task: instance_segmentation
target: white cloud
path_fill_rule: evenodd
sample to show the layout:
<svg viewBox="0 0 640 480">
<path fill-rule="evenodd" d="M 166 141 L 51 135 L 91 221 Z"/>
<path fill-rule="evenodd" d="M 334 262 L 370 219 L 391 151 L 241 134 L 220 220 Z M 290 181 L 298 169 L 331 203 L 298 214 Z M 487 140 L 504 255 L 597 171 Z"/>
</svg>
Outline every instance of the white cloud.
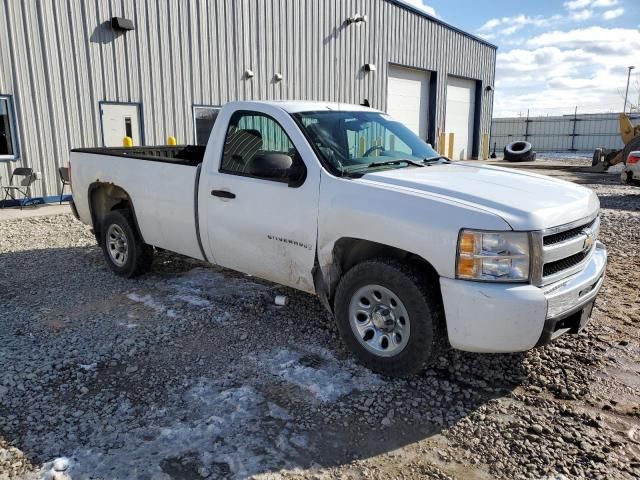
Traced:
<svg viewBox="0 0 640 480">
<path fill-rule="evenodd" d="M 616 18 L 619 17 L 624 14 L 624 9 L 622 8 L 615 8 L 617 9 L 608 10 L 604 12 L 602 16 L 604 20 L 611 20 Z"/>
<path fill-rule="evenodd" d="M 434 17 L 438 17 L 436 10 L 431 6 L 427 4 L 421 0 L 401 0 L 401 2 L 409 5 L 421 10 L 430 15 Z"/>
<path fill-rule="evenodd" d="M 619 0 L 571 0 L 564 3 L 564 7 L 568 10 L 568 16 L 571 20 L 580 22 L 581 21 L 585 21 L 593 17 L 594 13 L 593 9 L 600 8 L 610 8 L 619 4 Z M 605 12 L 603 16 L 604 19 L 610 19 L 620 15 L 625 11 L 623 9 L 615 9 Z M 607 18 L 610 12 L 616 12 L 612 18 Z M 618 10 L 622 10 L 618 14 Z"/>
<path fill-rule="evenodd" d="M 595 0 L 592 2 L 592 6 L 598 8 L 605 8 L 614 6 L 619 4 L 619 0 Z"/>
<path fill-rule="evenodd" d="M 591 19 L 594 15 L 594 8 L 605 8 L 614 6 L 618 4 L 620 0 L 572 0 L 564 3 L 564 7 L 569 11 L 564 14 L 557 14 L 547 17 L 539 15 L 535 16 L 530 16 L 522 14 L 511 16 L 498 17 L 490 19 L 477 29 L 477 34 L 484 38 L 489 39 L 501 36 L 510 36 L 528 26 L 540 28 L 551 28 L 556 27 L 562 24 L 573 22 L 583 22 Z M 620 8 L 605 11 L 602 16 L 606 21 L 617 17 L 624 13 L 624 9 Z M 412 0 L 412 2 L 418 2 L 421 0 Z"/>
<path fill-rule="evenodd" d="M 637 53 L 640 49 L 640 32 L 635 29 L 595 27 L 579 29 L 551 31 L 532 37 L 510 51 L 498 51 L 497 60 L 495 110 L 497 116 L 513 115 L 531 109 L 532 114 L 551 113 L 570 113 L 577 104 L 581 112 L 612 111 L 621 110 L 623 100 L 621 95 L 626 85 L 627 66 L 637 63 Z"/>
<path fill-rule="evenodd" d="M 606 8 L 614 6 L 618 4 L 620 0 L 571 0 L 564 3 L 564 7 L 568 10 L 578 10 L 588 8 Z"/>
<path fill-rule="evenodd" d="M 572 0 L 564 3 L 565 8 L 569 10 L 574 10 L 584 8 L 588 6 L 592 3 L 592 0 Z"/>
<path fill-rule="evenodd" d="M 478 34 L 486 38 L 492 38 L 497 36 L 498 34 L 508 36 L 513 34 L 526 26 L 543 27 L 549 27 L 558 24 L 562 19 L 562 15 L 554 15 L 550 17 L 536 16 L 532 17 L 521 14 L 519 15 L 490 19 L 478 29 Z"/>
<path fill-rule="evenodd" d="M 588 9 L 583 9 L 585 10 L 581 10 L 574 12 L 571 13 L 571 19 L 575 21 L 583 21 L 587 20 L 593 16 L 593 11 Z"/>
</svg>

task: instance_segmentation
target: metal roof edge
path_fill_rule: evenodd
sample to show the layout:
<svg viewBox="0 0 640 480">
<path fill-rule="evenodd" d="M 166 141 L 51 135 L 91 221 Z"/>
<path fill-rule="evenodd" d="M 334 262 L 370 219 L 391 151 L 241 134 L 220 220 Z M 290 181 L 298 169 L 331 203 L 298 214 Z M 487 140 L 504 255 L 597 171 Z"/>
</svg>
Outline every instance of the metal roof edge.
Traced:
<svg viewBox="0 0 640 480">
<path fill-rule="evenodd" d="M 496 50 L 499 49 L 497 45 L 493 44 L 482 38 L 467 32 L 439 19 L 412 5 L 405 3 L 401 0 L 384 0 L 390 3 L 410 11 L 438 24 L 463 35 L 473 40 L 483 44 Z"/>
</svg>

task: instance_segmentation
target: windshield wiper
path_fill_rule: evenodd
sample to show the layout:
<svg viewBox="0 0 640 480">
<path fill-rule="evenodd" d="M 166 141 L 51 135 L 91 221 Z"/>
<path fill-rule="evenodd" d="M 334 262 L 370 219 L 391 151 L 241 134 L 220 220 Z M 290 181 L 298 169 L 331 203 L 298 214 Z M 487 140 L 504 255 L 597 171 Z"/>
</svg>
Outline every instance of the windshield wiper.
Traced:
<svg viewBox="0 0 640 480">
<path fill-rule="evenodd" d="M 445 161 L 449 162 L 449 160 L 446 156 L 440 155 L 437 156 L 425 158 L 423 160 L 424 163 L 436 162 L 442 160 L 447 160 Z"/>
<path fill-rule="evenodd" d="M 365 167 L 372 168 L 376 167 L 387 166 L 399 165 L 402 163 L 406 163 L 407 165 L 419 167 L 424 167 L 424 165 L 415 161 L 406 159 L 400 159 L 396 160 L 393 160 L 381 162 L 372 162 Z"/>
</svg>

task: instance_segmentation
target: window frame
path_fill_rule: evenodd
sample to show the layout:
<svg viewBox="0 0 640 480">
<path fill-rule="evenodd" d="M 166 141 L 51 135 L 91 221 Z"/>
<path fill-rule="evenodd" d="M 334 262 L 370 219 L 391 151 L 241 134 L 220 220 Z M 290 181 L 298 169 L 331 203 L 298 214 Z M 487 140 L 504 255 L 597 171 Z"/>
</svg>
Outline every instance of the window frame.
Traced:
<svg viewBox="0 0 640 480">
<path fill-rule="evenodd" d="M 9 115 L 9 127 L 12 135 L 11 139 L 11 143 L 13 151 L 13 154 L 9 155 L 0 154 L 0 161 L 10 160 L 11 161 L 19 160 L 21 157 L 21 148 L 17 118 L 13 96 L 14 95 L 0 93 L 0 100 L 5 100 L 6 102 Z"/>
<path fill-rule="evenodd" d="M 221 105 L 197 104 L 192 104 L 192 109 L 193 131 L 193 139 L 194 145 L 199 145 L 197 142 L 197 136 L 196 115 L 196 109 L 213 109 L 217 111 L 218 115 L 222 109 Z M 206 146 L 206 143 L 203 145 Z M 217 122 L 217 117 L 216 120 Z"/>
<path fill-rule="evenodd" d="M 271 120 L 282 129 L 283 133 L 296 151 L 298 157 L 293 159 L 294 162 L 299 161 L 304 170 L 303 180 L 298 184 L 288 186 L 295 188 L 302 186 L 306 180 L 307 167 L 298 149 L 286 130 L 277 119 L 267 113 L 254 110 L 236 110 L 229 118 L 227 122 L 226 129 L 222 145 L 222 151 L 218 168 L 219 173 L 224 174 L 277 183 L 287 184 L 290 182 L 285 179 L 277 179 L 260 177 L 243 172 L 223 169 L 224 155 L 224 150 L 232 121 L 237 116 L 260 116 Z"/>
</svg>

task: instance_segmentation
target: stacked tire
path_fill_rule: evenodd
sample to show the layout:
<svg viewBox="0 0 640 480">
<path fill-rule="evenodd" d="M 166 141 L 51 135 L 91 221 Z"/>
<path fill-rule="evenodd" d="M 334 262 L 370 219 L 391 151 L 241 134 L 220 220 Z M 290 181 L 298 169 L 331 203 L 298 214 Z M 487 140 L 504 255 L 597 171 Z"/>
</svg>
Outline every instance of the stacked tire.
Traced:
<svg viewBox="0 0 640 480">
<path fill-rule="evenodd" d="M 534 161 L 536 158 L 536 153 L 533 149 L 531 143 L 524 141 L 516 141 L 509 144 L 505 146 L 504 151 L 504 160 L 512 162 L 521 162 Z"/>
</svg>

